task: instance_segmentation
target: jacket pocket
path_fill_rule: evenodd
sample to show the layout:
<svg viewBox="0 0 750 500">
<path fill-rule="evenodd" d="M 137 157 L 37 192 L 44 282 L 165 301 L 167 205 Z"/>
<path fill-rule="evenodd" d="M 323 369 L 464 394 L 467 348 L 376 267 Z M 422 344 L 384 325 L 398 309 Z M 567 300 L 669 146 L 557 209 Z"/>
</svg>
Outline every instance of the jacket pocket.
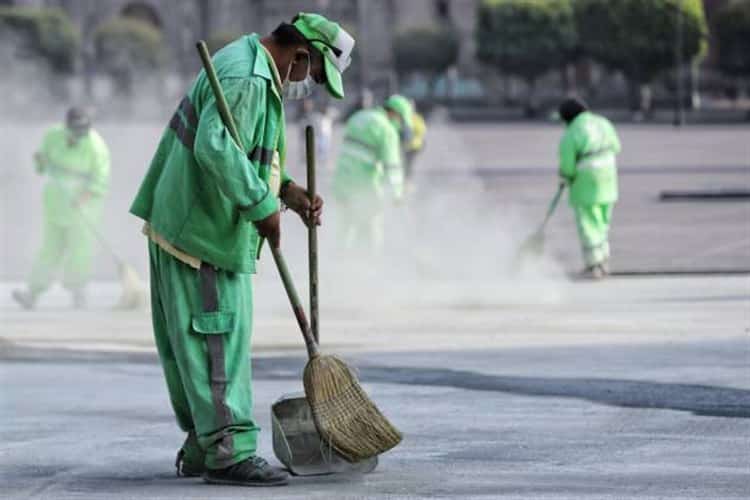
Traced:
<svg viewBox="0 0 750 500">
<path fill-rule="evenodd" d="M 204 312 L 192 316 L 192 329 L 198 333 L 207 335 L 224 334 L 233 331 L 235 324 L 235 313 L 231 312 L 224 312 L 219 311 L 215 312 Z"/>
</svg>

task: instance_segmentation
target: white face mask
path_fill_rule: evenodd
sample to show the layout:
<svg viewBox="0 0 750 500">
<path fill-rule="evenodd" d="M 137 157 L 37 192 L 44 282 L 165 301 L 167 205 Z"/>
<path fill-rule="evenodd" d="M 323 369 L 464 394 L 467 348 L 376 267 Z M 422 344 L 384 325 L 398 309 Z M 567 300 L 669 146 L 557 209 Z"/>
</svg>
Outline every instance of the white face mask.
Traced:
<svg viewBox="0 0 750 500">
<path fill-rule="evenodd" d="M 286 78 L 282 85 L 282 97 L 286 99 L 298 100 L 303 99 L 311 95 L 315 82 L 311 75 L 311 62 L 309 53 L 307 53 L 307 73 L 305 78 L 300 81 L 290 81 L 289 76 L 291 72 L 292 64 L 289 67 Z"/>
</svg>

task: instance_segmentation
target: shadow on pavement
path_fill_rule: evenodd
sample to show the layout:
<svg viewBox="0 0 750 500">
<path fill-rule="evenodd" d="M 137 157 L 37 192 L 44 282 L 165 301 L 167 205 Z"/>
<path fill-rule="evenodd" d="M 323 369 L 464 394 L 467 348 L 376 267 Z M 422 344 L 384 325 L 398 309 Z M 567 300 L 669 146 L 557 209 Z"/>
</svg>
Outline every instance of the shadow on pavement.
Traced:
<svg viewBox="0 0 750 500">
<path fill-rule="evenodd" d="M 558 397 L 584 399 L 594 403 L 623 407 L 673 410 L 690 412 L 700 416 L 750 418 L 750 390 L 706 385 L 671 383 L 617 379 L 535 377 L 485 374 L 471 371 L 431 368 L 357 364 L 359 378 L 366 383 L 378 383 L 448 387 L 467 390 L 498 392 L 540 397 Z M 150 364 L 159 362 L 156 355 L 149 353 L 85 352 L 77 351 L 32 349 L 0 344 L 0 362 L 46 362 L 59 364 L 70 363 L 115 363 Z M 253 372 L 255 380 L 300 380 L 305 358 L 293 356 L 262 357 L 253 359 Z"/>
</svg>

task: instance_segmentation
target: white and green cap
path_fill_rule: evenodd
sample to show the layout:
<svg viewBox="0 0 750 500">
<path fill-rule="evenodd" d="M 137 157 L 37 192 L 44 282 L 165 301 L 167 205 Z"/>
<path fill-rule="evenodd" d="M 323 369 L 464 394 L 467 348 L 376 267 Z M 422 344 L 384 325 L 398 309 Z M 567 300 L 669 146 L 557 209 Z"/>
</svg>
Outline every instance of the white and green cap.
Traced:
<svg viewBox="0 0 750 500">
<path fill-rule="evenodd" d="M 344 97 L 344 93 L 341 74 L 351 65 L 351 55 L 355 42 L 352 36 L 337 23 L 331 21 L 319 14 L 299 13 L 294 20 L 293 24 L 311 44 L 323 53 L 324 65 L 327 82 L 327 88 L 330 94 L 336 98 L 340 99 Z"/>
</svg>

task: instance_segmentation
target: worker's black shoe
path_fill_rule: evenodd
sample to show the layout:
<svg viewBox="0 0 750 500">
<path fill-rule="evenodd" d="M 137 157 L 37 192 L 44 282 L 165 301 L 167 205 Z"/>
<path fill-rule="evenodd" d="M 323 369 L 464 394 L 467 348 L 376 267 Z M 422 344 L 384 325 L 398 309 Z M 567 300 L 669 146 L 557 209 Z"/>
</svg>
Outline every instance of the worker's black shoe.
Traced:
<svg viewBox="0 0 750 500">
<path fill-rule="evenodd" d="M 25 290 L 12 290 L 12 297 L 22 308 L 26 310 L 30 310 L 34 308 L 36 304 L 36 297 L 31 291 Z"/>
<path fill-rule="evenodd" d="M 600 280 L 605 277 L 605 272 L 599 264 L 587 267 L 579 274 L 579 279 L 592 280 Z"/>
<path fill-rule="evenodd" d="M 222 484 L 242 486 L 282 486 L 288 484 L 288 474 L 277 468 L 272 467 L 262 458 L 258 456 L 253 456 L 243 461 L 223 469 L 207 469 L 203 476 L 205 482 L 213 484 Z"/>
<path fill-rule="evenodd" d="M 610 275 L 610 268 L 609 259 L 606 259 L 599 264 L 599 266 L 604 275 L 606 276 Z"/>
<path fill-rule="evenodd" d="M 203 475 L 206 470 L 203 461 L 198 461 L 192 460 L 186 456 L 184 449 L 179 449 L 175 462 L 177 476 L 184 477 L 198 477 Z"/>
<path fill-rule="evenodd" d="M 185 441 L 176 456 L 175 464 L 177 476 L 184 477 L 200 477 L 206 470 L 204 463 L 205 461 L 205 452 L 201 449 L 194 431 L 190 431 L 187 436 Z"/>
</svg>

